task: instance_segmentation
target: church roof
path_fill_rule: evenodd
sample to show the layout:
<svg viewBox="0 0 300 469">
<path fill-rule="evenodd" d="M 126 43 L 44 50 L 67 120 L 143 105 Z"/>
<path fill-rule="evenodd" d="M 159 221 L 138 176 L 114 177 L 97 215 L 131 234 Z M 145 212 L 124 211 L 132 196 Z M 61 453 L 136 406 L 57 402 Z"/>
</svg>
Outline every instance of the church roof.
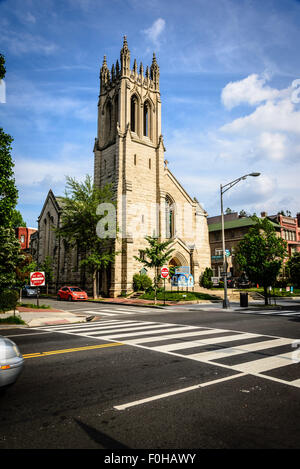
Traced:
<svg viewBox="0 0 300 469">
<path fill-rule="evenodd" d="M 248 226 L 252 226 L 256 224 L 255 220 L 254 220 L 250 217 L 242 217 L 240 218 L 224 222 L 224 229 L 231 229 L 243 227 Z M 222 227 L 222 225 L 220 221 L 219 223 L 209 224 L 208 226 L 209 232 L 221 231 Z M 269 220 L 272 225 L 276 228 L 280 228 L 279 224 Z"/>
</svg>

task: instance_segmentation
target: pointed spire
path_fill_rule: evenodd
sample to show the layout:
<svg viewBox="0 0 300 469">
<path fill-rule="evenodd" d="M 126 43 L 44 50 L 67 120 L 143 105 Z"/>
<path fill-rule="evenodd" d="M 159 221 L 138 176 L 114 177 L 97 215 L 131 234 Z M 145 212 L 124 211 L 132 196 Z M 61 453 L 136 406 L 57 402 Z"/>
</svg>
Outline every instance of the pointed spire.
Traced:
<svg viewBox="0 0 300 469">
<path fill-rule="evenodd" d="M 130 52 L 128 48 L 127 39 L 124 35 L 123 46 L 120 53 L 121 69 L 121 74 L 124 75 L 129 75 L 130 71 Z"/>
<path fill-rule="evenodd" d="M 145 74 L 146 78 L 148 78 L 149 80 L 150 76 L 149 68 L 147 65 L 146 69 L 146 73 Z"/>
<path fill-rule="evenodd" d="M 125 52 L 129 51 L 128 46 L 127 40 L 127 36 L 125 35 L 124 34 L 123 41 L 123 46 L 122 51 L 127 51 Z"/>
<path fill-rule="evenodd" d="M 134 60 L 133 71 L 136 76 L 137 74 L 137 63 L 135 58 Z"/>
<path fill-rule="evenodd" d="M 153 58 L 150 70 L 151 79 L 153 80 L 155 86 L 155 90 L 159 88 L 159 67 L 157 63 L 155 53 L 153 53 Z"/>
<path fill-rule="evenodd" d="M 116 64 L 116 77 L 118 78 L 120 74 L 120 69 L 119 62 L 117 59 Z"/>
<path fill-rule="evenodd" d="M 111 76 L 112 80 L 115 80 L 115 68 L 113 63 L 111 70 Z"/>
<path fill-rule="evenodd" d="M 142 77 L 143 77 L 143 74 L 144 70 L 142 62 L 141 61 L 140 66 L 139 72 Z"/>
<path fill-rule="evenodd" d="M 109 70 L 107 66 L 106 56 L 104 55 L 103 63 L 100 72 L 100 92 L 103 90 L 104 86 L 105 86 L 109 83 L 110 79 L 110 74 Z"/>
</svg>

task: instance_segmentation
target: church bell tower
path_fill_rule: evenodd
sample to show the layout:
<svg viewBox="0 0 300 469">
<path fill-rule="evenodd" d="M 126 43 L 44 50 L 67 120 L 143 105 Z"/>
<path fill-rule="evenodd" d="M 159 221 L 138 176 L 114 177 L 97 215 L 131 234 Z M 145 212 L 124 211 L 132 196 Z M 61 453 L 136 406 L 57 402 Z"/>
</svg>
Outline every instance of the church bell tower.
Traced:
<svg viewBox="0 0 300 469">
<path fill-rule="evenodd" d="M 96 185 L 102 187 L 108 183 L 112 184 L 115 199 L 117 203 L 117 224 L 120 229 L 117 240 L 113 240 L 115 250 L 121 253 L 116 256 L 115 263 L 100 284 L 100 289 L 113 296 L 126 292 L 132 288 L 132 276 L 140 271 L 141 265 L 134 260 L 134 256 L 139 256 L 139 250 L 145 247 L 144 235 L 137 239 L 137 232 L 143 223 L 148 223 L 143 212 L 138 224 L 137 207 L 147 204 L 159 204 L 161 200 L 161 188 L 163 184 L 164 160 L 164 147 L 161 132 L 161 104 L 159 84 L 159 67 L 154 53 L 151 65 L 145 68 L 141 62 L 139 67 L 135 59 L 131 68 L 130 62 L 130 53 L 125 35 L 120 55 L 120 62 L 116 61 L 109 70 L 105 55 L 100 72 L 100 92 L 98 104 L 98 117 L 97 136 L 94 147 L 94 181 Z M 156 226 L 148 226 L 147 234 L 159 233 L 163 215 L 161 213 L 157 218 Z"/>
</svg>

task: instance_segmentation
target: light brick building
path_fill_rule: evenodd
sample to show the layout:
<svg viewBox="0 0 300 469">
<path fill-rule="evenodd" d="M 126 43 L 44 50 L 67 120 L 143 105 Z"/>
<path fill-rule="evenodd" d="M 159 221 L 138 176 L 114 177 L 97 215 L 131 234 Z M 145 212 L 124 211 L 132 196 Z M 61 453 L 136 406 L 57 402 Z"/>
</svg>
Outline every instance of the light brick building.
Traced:
<svg viewBox="0 0 300 469">
<path fill-rule="evenodd" d="M 165 150 L 161 129 L 161 101 L 159 83 L 159 69 L 154 53 L 151 66 L 145 69 L 141 63 L 138 71 L 136 59 L 131 70 L 129 52 L 126 36 L 120 54 L 120 60 L 113 64 L 109 72 L 105 56 L 100 72 L 100 92 L 98 104 L 98 128 L 94 146 L 94 183 L 101 187 L 108 183 L 112 184 L 115 199 L 117 203 L 116 218 L 119 231 L 116 239 L 112 239 L 112 248 L 119 252 L 113 265 L 98 276 L 99 291 L 112 297 L 131 291 L 133 276 L 141 270 L 142 266 L 135 258 L 146 246 L 145 235 L 155 235 L 162 240 L 172 238 L 173 256 L 169 265 L 189 266 L 197 285 L 204 269 L 210 265 L 210 251 L 207 221 L 207 214 L 197 200 L 189 195 L 171 172 L 165 159 Z M 39 252 L 41 260 L 47 251 L 51 256 L 56 245 L 56 253 L 60 265 L 65 265 L 64 283 L 68 280 L 65 275 L 71 275 L 70 263 L 79 263 L 81 253 L 68 253 L 68 266 L 62 258 L 60 244 L 46 231 L 50 223 L 59 224 L 59 201 L 51 192 L 40 216 L 39 228 L 40 236 Z M 78 269 L 77 283 L 83 280 Z M 56 275 L 56 283 L 62 284 L 62 275 L 57 283 Z M 154 272 L 147 272 L 153 278 Z"/>
</svg>

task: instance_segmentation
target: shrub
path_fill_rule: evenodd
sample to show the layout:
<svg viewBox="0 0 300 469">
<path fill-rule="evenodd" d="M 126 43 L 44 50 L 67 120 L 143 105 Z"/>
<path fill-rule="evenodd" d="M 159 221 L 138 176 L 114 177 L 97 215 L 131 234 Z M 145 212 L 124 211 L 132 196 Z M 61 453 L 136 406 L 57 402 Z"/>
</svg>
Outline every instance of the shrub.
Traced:
<svg viewBox="0 0 300 469">
<path fill-rule="evenodd" d="M 209 289 L 213 287 L 213 283 L 211 280 L 212 275 L 213 277 L 213 273 L 212 269 L 207 267 L 205 270 L 201 279 L 201 286 L 202 286 Z"/>
<path fill-rule="evenodd" d="M 151 289 L 152 285 L 152 280 L 145 274 L 135 274 L 133 277 L 133 285 L 134 291 L 145 291 Z"/>
<path fill-rule="evenodd" d="M 19 296 L 18 292 L 14 290 L 5 290 L 0 293 L 0 311 L 3 312 L 13 310 L 15 310 L 18 302 Z"/>
</svg>

